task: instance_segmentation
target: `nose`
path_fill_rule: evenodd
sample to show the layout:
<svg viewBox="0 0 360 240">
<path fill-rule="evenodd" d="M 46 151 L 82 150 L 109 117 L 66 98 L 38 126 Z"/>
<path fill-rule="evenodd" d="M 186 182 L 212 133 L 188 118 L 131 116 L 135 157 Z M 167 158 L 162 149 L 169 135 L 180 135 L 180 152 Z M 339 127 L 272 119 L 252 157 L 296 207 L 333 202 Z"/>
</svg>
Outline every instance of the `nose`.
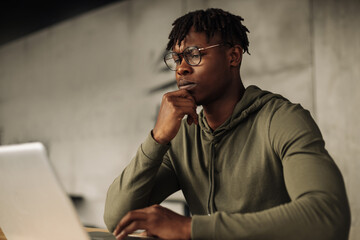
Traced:
<svg viewBox="0 0 360 240">
<path fill-rule="evenodd" d="M 186 75 L 192 73 L 192 66 L 188 64 L 184 58 L 182 58 L 181 63 L 177 68 L 176 71 L 178 75 Z"/>
</svg>

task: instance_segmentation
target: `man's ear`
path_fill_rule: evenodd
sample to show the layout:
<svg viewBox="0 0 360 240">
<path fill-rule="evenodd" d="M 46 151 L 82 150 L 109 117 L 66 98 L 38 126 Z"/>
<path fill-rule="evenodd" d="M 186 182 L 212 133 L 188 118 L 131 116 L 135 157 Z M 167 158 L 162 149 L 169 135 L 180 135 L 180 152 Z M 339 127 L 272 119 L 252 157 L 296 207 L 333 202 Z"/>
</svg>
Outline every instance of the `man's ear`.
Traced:
<svg viewBox="0 0 360 240">
<path fill-rule="evenodd" d="M 230 65 L 234 67 L 240 67 L 242 61 L 243 51 L 242 47 L 239 45 L 235 45 L 231 47 L 230 52 Z"/>
</svg>

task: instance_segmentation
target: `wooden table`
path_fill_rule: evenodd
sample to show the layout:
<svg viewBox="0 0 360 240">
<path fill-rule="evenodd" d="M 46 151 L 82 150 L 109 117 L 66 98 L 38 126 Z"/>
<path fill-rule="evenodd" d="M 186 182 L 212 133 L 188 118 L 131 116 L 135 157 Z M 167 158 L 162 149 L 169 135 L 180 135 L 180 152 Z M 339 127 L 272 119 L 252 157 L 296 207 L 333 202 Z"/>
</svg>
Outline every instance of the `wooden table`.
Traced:
<svg viewBox="0 0 360 240">
<path fill-rule="evenodd" d="M 85 230 L 88 232 L 93 232 L 98 231 L 103 232 L 107 232 L 109 231 L 105 229 L 95 228 L 86 228 L 85 226 Z M 3 234 L 1 227 L 0 229 L 0 240 L 7 240 L 7 237 L 6 239 L 4 232 Z"/>
<path fill-rule="evenodd" d="M 0 227 L 0 240 L 7 240 L 3 232 L 2 231 Z"/>
<path fill-rule="evenodd" d="M 91 228 L 85 227 L 86 232 L 108 232 L 108 230 L 107 229 L 95 228 Z"/>
</svg>

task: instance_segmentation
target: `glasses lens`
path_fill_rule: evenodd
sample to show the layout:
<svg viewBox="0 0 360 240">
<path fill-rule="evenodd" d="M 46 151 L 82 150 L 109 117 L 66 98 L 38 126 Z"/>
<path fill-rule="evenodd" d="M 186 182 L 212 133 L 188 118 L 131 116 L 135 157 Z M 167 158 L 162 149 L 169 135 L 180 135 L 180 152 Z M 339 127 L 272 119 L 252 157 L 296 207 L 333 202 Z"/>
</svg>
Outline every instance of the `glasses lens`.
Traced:
<svg viewBox="0 0 360 240">
<path fill-rule="evenodd" d="M 192 65 L 198 65 L 200 63 L 201 59 L 201 57 L 199 49 L 196 47 L 190 47 L 184 50 L 184 57 L 189 64 Z"/>
<path fill-rule="evenodd" d="M 168 68 L 175 71 L 178 65 L 179 66 L 180 65 L 182 60 L 180 56 L 180 55 L 184 55 L 183 56 L 188 64 L 194 66 L 199 64 L 201 60 L 201 56 L 200 51 L 197 47 L 187 47 L 182 54 L 175 53 L 176 52 L 171 52 L 167 53 L 164 57 L 164 60 Z"/>
<path fill-rule="evenodd" d="M 177 63 L 178 65 L 181 60 L 177 53 L 170 52 L 165 55 L 164 60 L 167 66 L 170 70 L 176 70 Z"/>
<path fill-rule="evenodd" d="M 176 53 L 175 52 L 171 52 L 167 54 L 166 54 L 164 58 L 166 65 L 169 69 L 174 71 L 176 70 L 176 66 L 180 65 L 181 61 L 181 60 L 180 56 Z"/>
</svg>

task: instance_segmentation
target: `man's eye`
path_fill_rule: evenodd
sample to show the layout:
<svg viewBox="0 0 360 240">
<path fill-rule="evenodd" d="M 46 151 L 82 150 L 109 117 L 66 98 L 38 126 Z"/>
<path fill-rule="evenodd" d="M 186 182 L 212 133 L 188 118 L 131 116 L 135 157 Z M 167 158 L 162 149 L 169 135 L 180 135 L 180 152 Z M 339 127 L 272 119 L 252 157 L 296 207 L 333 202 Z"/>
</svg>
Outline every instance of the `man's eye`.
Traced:
<svg viewBox="0 0 360 240">
<path fill-rule="evenodd" d="M 175 63 L 177 63 L 181 62 L 181 58 L 177 55 L 173 55 L 172 57 Z"/>
<path fill-rule="evenodd" d="M 199 58 L 200 56 L 200 54 L 198 53 L 196 54 L 192 54 L 191 57 L 194 58 Z"/>
<path fill-rule="evenodd" d="M 200 57 L 200 52 L 196 49 L 192 49 L 188 54 L 192 59 L 196 59 Z"/>
</svg>

